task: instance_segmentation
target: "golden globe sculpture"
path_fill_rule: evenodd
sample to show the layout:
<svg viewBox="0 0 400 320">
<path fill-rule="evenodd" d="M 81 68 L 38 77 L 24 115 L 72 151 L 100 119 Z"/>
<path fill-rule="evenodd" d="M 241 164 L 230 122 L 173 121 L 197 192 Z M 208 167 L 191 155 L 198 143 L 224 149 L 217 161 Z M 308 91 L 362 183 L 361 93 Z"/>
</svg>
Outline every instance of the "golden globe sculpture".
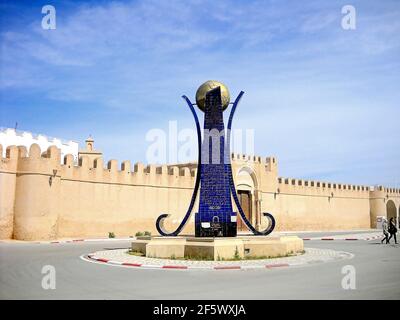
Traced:
<svg viewBox="0 0 400 320">
<path fill-rule="evenodd" d="M 211 90 L 216 88 L 219 87 L 221 88 L 221 94 L 222 110 L 224 111 L 228 106 L 230 102 L 230 94 L 228 89 L 223 83 L 213 80 L 209 80 L 205 82 L 198 88 L 198 89 L 196 93 L 196 103 L 199 109 L 204 112 L 205 107 L 205 103 L 206 93 Z"/>
</svg>

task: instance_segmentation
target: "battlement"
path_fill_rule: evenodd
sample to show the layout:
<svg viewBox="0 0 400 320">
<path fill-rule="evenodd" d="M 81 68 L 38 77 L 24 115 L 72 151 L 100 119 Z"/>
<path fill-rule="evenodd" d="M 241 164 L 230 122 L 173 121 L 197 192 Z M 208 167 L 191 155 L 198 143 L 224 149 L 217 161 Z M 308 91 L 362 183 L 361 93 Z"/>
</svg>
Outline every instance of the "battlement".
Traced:
<svg viewBox="0 0 400 320">
<path fill-rule="evenodd" d="M 94 159 L 82 155 L 76 163 L 73 154 L 66 154 L 61 161 L 61 150 L 55 146 L 50 146 L 43 152 L 38 144 L 32 144 L 28 151 L 25 146 L 8 146 L 5 151 L 0 143 L 0 157 L 3 169 L 7 167 L 7 163 L 14 160 L 23 159 L 23 165 L 19 165 L 19 169 L 27 169 L 35 171 L 35 166 L 40 173 L 44 171 L 51 172 L 60 163 L 59 171 L 62 179 L 97 182 L 112 182 L 129 184 L 168 185 L 176 185 L 182 182 L 182 187 L 191 187 L 195 181 L 197 163 L 193 163 L 157 166 L 152 164 L 145 164 L 138 162 L 133 165 L 127 159 L 119 164 L 115 159 L 110 160 L 105 163 L 102 157 Z M 329 195 L 343 193 L 354 193 L 383 192 L 392 195 L 400 195 L 400 189 L 381 186 L 371 187 L 367 186 L 310 180 L 282 177 L 278 177 L 278 190 L 282 191 L 306 189 L 321 192 L 325 192 Z M 265 157 L 231 153 L 232 162 L 261 164 L 265 164 L 266 168 L 272 168 L 278 164 L 275 157 Z M 49 167 L 43 165 L 40 160 L 47 163 Z"/>
<path fill-rule="evenodd" d="M 244 163 L 267 164 L 271 163 L 273 164 L 277 164 L 277 161 L 275 157 L 263 157 L 255 155 L 250 155 L 235 153 L 231 153 L 231 161 L 234 162 L 246 162 Z M 179 164 L 173 164 L 173 166 L 181 166 L 183 165 L 191 167 L 196 166 L 197 168 L 197 162 L 189 162 L 191 163 Z"/>
<path fill-rule="evenodd" d="M 274 157 L 263 157 L 254 155 L 250 155 L 235 153 L 231 153 L 231 159 L 234 161 L 252 162 L 255 163 L 264 163 L 269 164 L 267 163 L 272 163 L 276 164 L 277 162 L 276 158 Z"/>
<path fill-rule="evenodd" d="M 371 189 L 369 186 L 358 185 L 337 183 L 333 182 L 329 182 L 310 180 L 298 179 L 292 178 L 278 177 L 278 187 L 281 192 L 282 190 L 289 191 L 294 191 L 305 190 L 305 189 L 321 193 L 325 193 L 331 197 L 338 195 L 353 194 L 351 195 L 362 194 L 368 195 Z"/>
<path fill-rule="evenodd" d="M 242 164 L 253 165 L 263 165 L 266 167 L 267 171 L 276 170 L 277 165 L 277 161 L 275 157 L 264 157 L 253 155 L 240 154 L 236 153 L 231 153 L 231 160 L 232 164 L 237 163 L 240 165 Z M 168 168 L 175 166 L 180 169 L 186 167 L 190 169 L 190 171 L 196 170 L 197 166 L 197 162 L 190 162 L 188 163 L 184 163 L 172 164 L 168 165 Z"/>
<path fill-rule="evenodd" d="M 61 162 L 61 150 L 55 146 L 48 147 L 43 153 L 38 144 L 32 144 L 28 151 L 26 147 L 22 146 L 17 147 L 13 146 L 7 146 L 6 157 L 1 159 L 3 168 L 8 160 L 12 160 L 14 164 L 18 161 L 18 171 L 24 171 L 52 174 L 55 169 L 62 180 L 86 182 L 99 183 L 111 183 L 131 185 L 140 185 L 189 188 L 193 187 L 197 171 L 189 166 L 158 166 L 150 164 L 146 165 L 139 162 L 132 166 L 130 161 L 126 160 L 119 164 L 117 160 L 113 159 L 105 162 L 102 157 L 92 159 L 87 156 L 81 156 L 76 164 L 73 154 L 66 154 Z M 4 149 L 0 144 L 0 152 Z"/>
<path fill-rule="evenodd" d="M 298 179 L 294 178 L 278 177 L 278 185 L 282 187 L 287 189 L 289 188 L 293 190 L 295 189 L 298 190 L 306 188 L 310 190 L 315 190 L 321 192 L 326 192 L 331 195 L 331 193 L 335 194 L 336 193 L 358 193 L 381 192 L 386 193 L 390 195 L 400 195 L 400 188 L 389 188 L 381 186 L 368 186 L 348 184 L 310 180 Z"/>
<path fill-rule="evenodd" d="M 14 145 L 6 147 L 5 157 L 1 156 L 0 155 L 0 159 L 5 159 L 16 160 L 22 158 L 36 159 L 40 158 L 51 159 L 59 159 L 61 155 L 60 149 L 53 145 L 47 148 L 47 150 L 42 152 L 40 146 L 37 144 L 32 144 L 29 149 L 29 153 L 26 146 L 16 146 Z M 0 149 L 2 155 L 4 151 L 4 147 L 0 143 Z"/>
<path fill-rule="evenodd" d="M 375 186 L 371 187 L 371 192 L 379 192 L 386 193 L 392 195 L 400 195 L 400 188 L 390 188 L 382 186 L 378 185 L 380 186 Z"/>
<path fill-rule="evenodd" d="M 277 171 L 277 167 L 278 165 L 276 157 L 264 157 L 253 155 L 240 154 L 236 153 L 232 153 L 231 155 L 231 159 L 232 163 L 244 164 L 251 165 L 257 165 L 264 166 L 266 170 L 267 171 L 271 172 L 272 171 L 276 173 Z"/>
</svg>

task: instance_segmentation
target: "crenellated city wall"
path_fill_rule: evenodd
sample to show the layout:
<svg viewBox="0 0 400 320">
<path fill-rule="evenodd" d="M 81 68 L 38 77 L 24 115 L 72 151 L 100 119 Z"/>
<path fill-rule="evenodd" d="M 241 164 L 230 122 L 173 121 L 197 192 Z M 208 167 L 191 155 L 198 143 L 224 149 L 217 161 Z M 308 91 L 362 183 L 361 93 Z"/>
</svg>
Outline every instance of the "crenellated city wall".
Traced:
<svg viewBox="0 0 400 320">
<path fill-rule="evenodd" d="M 282 231 L 295 230 L 343 230 L 375 228 L 377 216 L 387 216 L 387 204 L 392 201 L 396 209 L 395 217 L 398 219 L 400 208 L 400 189 L 357 185 L 282 177 L 278 176 L 278 165 L 275 157 L 263 158 L 237 154 L 233 154 L 232 159 L 234 173 L 248 167 L 253 174 L 249 175 L 254 177 L 243 183 L 254 189 L 255 207 L 259 207 L 257 216 L 252 219 L 253 224 L 259 224 L 260 228 L 265 227 L 265 221 L 262 217 L 262 212 L 268 212 L 274 215 L 277 225 L 276 230 Z M 236 185 L 239 190 L 240 179 L 235 179 Z"/>
<path fill-rule="evenodd" d="M 43 152 L 36 143 L 29 148 L 10 146 L 0 160 L 0 239 L 38 240 L 71 237 L 104 237 L 113 232 L 118 236 L 132 236 L 138 231 L 148 230 L 155 234 L 155 220 L 162 213 L 172 214 L 166 221 L 166 228 L 171 230 L 176 228 L 186 212 L 192 193 L 196 176 L 195 164 L 160 166 L 137 164 L 132 165 L 130 161 L 124 161 L 119 165 L 116 160 L 104 161 L 101 156 L 95 159 L 82 155 L 76 164 L 72 155 L 66 155 L 62 160 L 60 150 L 53 145 Z M 400 203 L 400 190 L 381 187 L 372 189 L 367 186 L 360 186 L 278 177 L 278 165 L 275 157 L 270 158 L 232 154 L 232 166 L 235 183 L 238 190 L 247 190 L 252 194 L 251 222 L 259 228 L 266 226 L 261 212 L 271 212 L 277 220 L 277 230 L 327 230 L 373 228 L 377 216 L 386 214 L 386 203 L 393 200 L 398 211 Z M 193 233 L 193 217 L 183 233 Z M 0 144 L 0 155 L 4 154 Z"/>
<path fill-rule="evenodd" d="M 165 226 L 172 228 L 177 225 L 186 209 L 191 195 L 196 173 L 195 169 L 162 166 L 158 167 L 151 165 L 146 166 L 137 162 L 133 167 L 129 161 L 122 161 L 120 168 L 116 160 L 109 160 L 105 166 L 101 157 L 91 162 L 88 157 L 81 157 L 78 164 L 74 166 L 73 155 L 66 155 L 62 164 L 60 164 L 60 151 L 55 147 L 50 147 L 43 154 L 37 144 L 33 144 L 28 153 L 25 147 L 8 147 L 6 157 L 0 159 L 0 237 L 28 240 L 61 238 L 62 237 L 86 237 L 105 236 L 110 232 L 125 236 L 134 235 L 136 231 L 154 230 L 155 218 L 162 213 L 172 213 Z"/>
</svg>

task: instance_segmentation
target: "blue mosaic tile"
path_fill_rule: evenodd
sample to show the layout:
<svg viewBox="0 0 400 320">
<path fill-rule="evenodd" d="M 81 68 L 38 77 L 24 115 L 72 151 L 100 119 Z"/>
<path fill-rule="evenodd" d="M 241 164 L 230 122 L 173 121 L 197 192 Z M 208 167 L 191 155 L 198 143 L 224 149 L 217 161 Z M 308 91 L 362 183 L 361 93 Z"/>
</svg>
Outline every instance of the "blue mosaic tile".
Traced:
<svg viewBox="0 0 400 320">
<path fill-rule="evenodd" d="M 201 169 L 201 180 L 199 210 L 195 215 L 195 228 L 196 236 L 202 237 L 213 236 L 236 236 L 236 219 L 231 217 L 236 217 L 236 213 L 232 211 L 231 195 L 230 190 L 230 163 L 225 163 L 224 159 L 225 151 L 225 137 L 220 87 L 208 92 L 206 96 L 204 122 L 204 137 L 201 150 L 202 154 Z"/>
</svg>

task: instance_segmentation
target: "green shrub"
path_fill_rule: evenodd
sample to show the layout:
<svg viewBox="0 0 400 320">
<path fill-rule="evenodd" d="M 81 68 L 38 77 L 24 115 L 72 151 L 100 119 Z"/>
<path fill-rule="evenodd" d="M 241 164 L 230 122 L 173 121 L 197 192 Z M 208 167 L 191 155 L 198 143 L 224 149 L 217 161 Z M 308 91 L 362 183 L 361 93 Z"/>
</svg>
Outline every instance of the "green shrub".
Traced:
<svg viewBox="0 0 400 320">
<path fill-rule="evenodd" d="M 139 251 L 128 250 L 127 252 L 129 255 L 140 256 L 142 257 L 145 256 L 144 253 L 143 253 Z"/>
<path fill-rule="evenodd" d="M 109 238 L 115 238 L 115 236 L 114 232 L 109 232 L 108 235 Z"/>
<path fill-rule="evenodd" d="M 135 236 L 138 237 L 139 236 L 143 236 L 143 233 L 139 231 L 137 232 L 136 232 Z"/>
<path fill-rule="evenodd" d="M 145 231 L 144 234 L 144 236 L 151 236 L 151 232 L 149 231 Z"/>
<path fill-rule="evenodd" d="M 236 260 L 240 260 L 240 257 L 239 252 L 237 246 L 236 246 L 233 259 Z"/>
</svg>

